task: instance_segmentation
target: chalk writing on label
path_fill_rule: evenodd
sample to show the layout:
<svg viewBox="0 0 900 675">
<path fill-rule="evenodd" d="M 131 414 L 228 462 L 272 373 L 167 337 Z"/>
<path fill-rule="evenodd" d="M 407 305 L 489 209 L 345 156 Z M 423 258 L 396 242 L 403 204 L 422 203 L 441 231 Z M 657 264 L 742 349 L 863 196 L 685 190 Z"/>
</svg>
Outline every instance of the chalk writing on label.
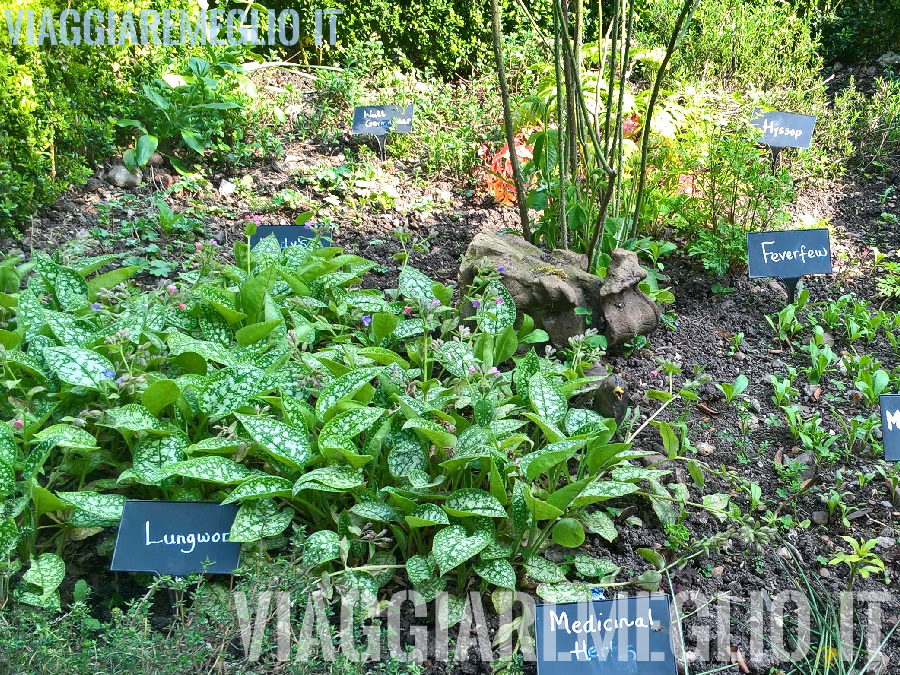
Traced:
<svg viewBox="0 0 900 675">
<path fill-rule="evenodd" d="M 150 524 L 149 520 L 145 522 L 145 546 L 159 545 L 172 546 L 191 546 L 186 551 L 185 548 L 179 548 L 180 552 L 186 554 L 193 552 L 198 543 L 217 543 L 227 541 L 228 532 L 204 532 L 190 533 L 186 535 L 164 534 L 162 539 L 156 540 L 151 540 Z"/>
<path fill-rule="evenodd" d="M 885 411 L 885 415 L 888 429 L 889 431 L 893 431 L 895 427 L 900 429 L 900 409 L 893 411 L 893 413 L 888 410 Z"/>
<path fill-rule="evenodd" d="M 570 624 L 567 614 L 564 610 L 558 614 L 554 610 L 549 611 L 550 627 L 551 632 L 564 630 L 568 633 L 572 634 L 614 631 L 627 627 L 645 628 L 650 629 L 654 623 L 652 613 L 652 609 L 648 609 L 647 621 L 642 617 L 638 617 L 633 621 L 629 621 L 627 617 L 602 619 L 603 613 L 592 615 L 585 621 L 575 621 Z"/>
<path fill-rule="evenodd" d="M 770 251 L 766 248 L 774 245 L 775 241 L 766 241 L 761 243 L 763 254 L 763 261 L 776 263 L 785 261 L 796 260 L 800 260 L 801 263 L 805 263 L 807 259 L 826 258 L 830 255 L 828 248 L 814 249 L 807 249 L 806 245 L 801 245 L 798 249 L 777 251 Z"/>
<path fill-rule="evenodd" d="M 783 135 L 796 139 L 803 135 L 803 131 L 804 130 L 781 126 L 777 126 L 773 120 L 769 119 L 765 119 L 763 122 L 763 130 L 765 134 L 772 134 L 773 137 L 777 137 Z"/>
</svg>

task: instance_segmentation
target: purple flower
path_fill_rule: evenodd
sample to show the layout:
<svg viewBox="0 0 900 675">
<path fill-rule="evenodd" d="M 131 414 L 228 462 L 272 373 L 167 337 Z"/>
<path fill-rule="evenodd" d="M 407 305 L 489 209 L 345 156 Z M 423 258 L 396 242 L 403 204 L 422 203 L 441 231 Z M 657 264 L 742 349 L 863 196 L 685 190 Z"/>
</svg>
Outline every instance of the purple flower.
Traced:
<svg viewBox="0 0 900 675">
<path fill-rule="evenodd" d="M 495 301 L 498 306 L 503 304 L 503 298 L 499 296 L 495 298 Z"/>
<path fill-rule="evenodd" d="M 498 272 L 501 274 L 503 274 L 505 270 L 505 267 L 502 265 L 498 267 Z"/>
<path fill-rule="evenodd" d="M 441 305 L 441 301 L 439 299 L 435 298 L 433 299 L 432 300 L 432 305 L 436 307 Z"/>
<path fill-rule="evenodd" d="M 124 381 L 124 376 L 121 376 L 115 380 L 117 385 L 122 385 Z"/>
<path fill-rule="evenodd" d="M 96 312 L 102 311 L 102 307 L 100 303 L 94 302 L 91 306 L 92 310 Z"/>
<path fill-rule="evenodd" d="M 114 371 L 108 369 L 101 372 L 102 375 L 106 378 L 110 379 L 114 379 L 116 375 Z"/>
<path fill-rule="evenodd" d="M 476 368 L 472 365 L 471 364 L 468 368 L 468 372 L 471 374 L 473 374 L 476 372 Z"/>
<path fill-rule="evenodd" d="M 215 248 L 218 247 L 218 244 L 215 239 L 210 239 L 208 243 L 213 247 Z"/>
<path fill-rule="evenodd" d="M 308 230 L 312 230 L 312 225 L 309 223 L 307 223 L 303 226 Z"/>
<path fill-rule="evenodd" d="M 255 214 L 252 218 L 253 222 L 258 226 L 261 224 L 261 220 L 260 216 L 256 215 Z"/>
<path fill-rule="evenodd" d="M 371 324 L 372 318 L 370 315 L 364 315 L 361 319 L 364 326 L 367 327 Z"/>
<path fill-rule="evenodd" d="M 481 302 L 477 299 L 472 301 L 472 307 L 475 309 L 479 309 L 481 305 Z"/>
<path fill-rule="evenodd" d="M 495 377 L 499 376 L 500 374 L 497 368 L 493 367 L 489 369 L 488 374 L 492 375 Z"/>
</svg>

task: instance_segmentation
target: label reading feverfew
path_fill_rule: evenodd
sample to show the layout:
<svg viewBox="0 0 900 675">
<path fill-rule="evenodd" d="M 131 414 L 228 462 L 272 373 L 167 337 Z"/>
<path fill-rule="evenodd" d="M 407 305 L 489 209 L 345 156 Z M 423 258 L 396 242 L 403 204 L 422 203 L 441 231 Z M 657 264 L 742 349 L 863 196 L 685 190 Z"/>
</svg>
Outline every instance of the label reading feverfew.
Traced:
<svg viewBox="0 0 900 675">
<path fill-rule="evenodd" d="M 230 574 L 237 566 L 241 545 L 227 540 L 238 509 L 237 505 L 222 505 L 213 503 L 148 501 L 133 500 L 125 502 L 110 571 L 154 572 L 159 575 L 183 576 L 195 572 Z"/>
<path fill-rule="evenodd" d="M 776 277 L 783 279 L 800 278 L 807 275 L 832 274 L 832 262 L 829 231 L 825 229 L 811 229 L 747 234 L 749 278 Z"/>
</svg>

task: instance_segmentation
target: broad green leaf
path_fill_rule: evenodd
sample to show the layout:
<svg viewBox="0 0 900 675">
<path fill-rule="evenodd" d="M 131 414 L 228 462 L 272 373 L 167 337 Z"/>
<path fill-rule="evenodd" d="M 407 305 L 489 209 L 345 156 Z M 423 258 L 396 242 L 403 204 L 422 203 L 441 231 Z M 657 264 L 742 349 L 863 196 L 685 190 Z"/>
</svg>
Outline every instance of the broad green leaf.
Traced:
<svg viewBox="0 0 900 675">
<path fill-rule="evenodd" d="M 141 266 L 129 266 L 115 269 L 105 273 L 96 276 L 86 283 L 90 300 L 95 300 L 100 290 L 111 289 L 128 280 L 141 270 Z"/>
<path fill-rule="evenodd" d="M 433 555 L 442 576 L 454 568 L 478 554 L 491 542 L 493 536 L 487 531 L 476 531 L 473 535 L 468 536 L 464 527 L 457 525 L 450 525 L 436 533 L 433 540 Z"/>
<path fill-rule="evenodd" d="M 428 469 L 428 458 L 424 447 L 416 434 L 409 430 L 390 433 L 387 439 L 392 447 L 388 456 L 388 468 L 391 475 L 396 478 L 406 477 L 410 472 L 416 469 L 424 470 Z"/>
<path fill-rule="evenodd" d="M 670 492 L 656 480 L 648 480 L 650 493 L 662 499 L 651 498 L 651 504 L 653 509 L 663 526 L 674 525 L 678 523 L 679 517 L 679 513 L 672 501 L 672 496 Z"/>
<path fill-rule="evenodd" d="M 44 349 L 42 353 L 45 360 L 49 366 L 61 381 L 67 384 L 100 390 L 109 379 L 109 374 L 114 372 L 113 364 L 105 357 L 89 350 L 67 346 L 65 347 L 49 347 Z"/>
<path fill-rule="evenodd" d="M 414 590 L 421 596 L 424 602 L 429 603 L 431 602 L 446 589 L 447 581 L 443 578 L 438 578 L 423 582 L 414 586 Z"/>
<path fill-rule="evenodd" d="M 52 289 L 61 308 L 67 311 L 73 311 L 88 305 L 88 289 L 87 284 L 81 275 L 72 270 L 57 264 L 50 257 L 43 253 L 37 252 L 34 257 L 36 271 L 43 277 L 48 286 Z"/>
<path fill-rule="evenodd" d="M 612 472 L 611 475 L 614 480 L 622 482 L 637 482 L 643 480 L 656 480 L 670 473 L 668 470 L 652 469 L 627 465 L 617 466 Z"/>
<path fill-rule="evenodd" d="M 274 419 L 248 416 L 235 412 L 235 417 L 239 419 L 254 441 L 274 457 L 278 461 L 294 468 L 300 469 L 314 456 L 309 441 L 307 429 L 301 426 L 291 426 Z"/>
<path fill-rule="evenodd" d="M 516 575 L 511 563 L 507 560 L 503 559 L 495 559 L 484 563 L 475 565 L 473 568 L 477 574 L 490 583 L 503 588 L 516 589 Z"/>
<path fill-rule="evenodd" d="M 533 496 L 530 489 L 526 485 L 523 490 L 523 494 L 529 511 L 535 520 L 554 520 L 562 515 L 563 511 L 549 503 Z"/>
<path fill-rule="evenodd" d="M 516 319 L 516 305 L 512 297 L 500 281 L 492 281 L 484 290 L 482 302 L 476 313 L 476 320 L 480 329 L 485 332 L 494 335 L 499 335 L 506 327 L 512 327 Z"/>
<path fill-rule="evenodd" d="M 536 413 L 558 427 L 563 421 L 567 412 L 567 403 L 566 399 L 557 386 L 548 380 L 542 373 L 538 372 L 529 379 L 528 388 L 529 401 L 532 408 Z"/>
<path fill-rule="evenodd" d="M 584 445 L 585 441 L 562 441 L 550 444 L 540 449 L 523 456 L 520 463 L 520 471 L 526 475 L 528 479 L 532 481 L 549 470 L 574 456 L 575 452 Z"/>
<path fill-rule="evenodd" d="M 558 565 L 539 556 L 534 556 L 526 561 L 524 567 L 529 576 L 535 580 L 542 583 L 555 583 L 564 582 L 566 578 L 564 570 Z"/>
<path fill-rule="evenodd" d="M 65 576 L 65 563 L 60 557 L 52 553 L 44 553 L 36 559 L 32 559 L 30 568 L 23 575 L 23 580 L 28 583 L 40 587 L 44 597 L 53 593 L 61 584 Z"/>
<path fill-rule="evenodd" d="M 240 507 L 231 528 L 228 540 L 234 542 L 253 542 L 268 537 L 273 537 L 282 533 L 290 524 L 294 514 L 293 508 L 285 508 L 279 511 L 273 499 L 264 498 L 244 502 Z"/>
<path fill-rule="evenodd" d="M 237 309 L 237 299 L 234 292 L 220 288 L 204 285 L 195 288 L 196 295 L 204 300 L 218 312 L 229 325 L 233 325 L 247 318 L 245 314 Z"/>
<path fill-rule="evenodd" d="M 477 368 L 479 364 L 474 355 L 471 348 L 466 344 L 454 341 L 448 341 L 443 344 L 441 348 L 435 351 L 435 357 L 442 366 L 455 377 L 462 378 L 469 376 L 469 368 L 473 367 Z"/>
<path fill-rule="evenodd" d="M 376 347 L 367 347 L 359 350 L 358 354 L 382 365 L 398 364 L 403 370 L 407 370 L 410 366 L 409 362 L 404 359 L 396 353 L 388 349 Z"/>
<path fill-rule="evenodd" d="M 452 492 L 444 504 L 444 509 L 452 516 L 462 517 L 467 516 L 506 517 L 506 512 L 501 503 L 491 494 L 483 490 L 471 488 L 465 488 Z"/>
<path fill-rule="evenodd" d="M 0 558 L 5 558 L 17 545 L 19 538 L 19 531 L 14 520 L 11 518 L 0 522 Z"/>
<path fill-rule="evenodd" d="M 601 578 L 618 573 L 621 568 L 608 559 L 599 559 L 584 553 L 580 552 L 573 555 L 573 560 L 577 573 L 584 577 Z"/>
<path fill-rule="evenodd" d="M 203 453 L 216 454 L 232 454 L 244 444 L 243 440 L 236 438 L 214 437 L 204 439 L 195 444 L 190 445 L 186 450 L 187 454 Z"/>
<path fill-rule="evenodd" d="M 60 492 L 56 495 L 66 506 L 74 509 L 70 519 L 70 524 L 77 527 L 102 527 L 115 526 L 119 524 L 126 499 L 124 495 L 112 494 L 102 494 L 90 491 L 82 491 L 78 492 Z"/>
<path fill-rule="evenodd" d="M 6 350 L 6 362 L 8 366 L 13 366 L 42 379 L 46 379 L 48 375 L 40 361 L 27 353 L 16 350 Z"/>
<path fill-rule="evenodd" d="M 701 489 L 703 489 L 705 482 L 705 477 L 702 469 L 698 463 L 694 460 L 690 460 L 688 463 L 688 470 L 694 482 Z"/>
<path fill-rule="evenodd" d="M 633 483 L 625 483 L 606 480 L 590 484 L 573 502 L 573 508 L 579 508 L 586 505 L 607 500 L 625 496 L 634 492 L 639 488 Z"/>
<path fill-rule="evenodd" d="M 254 344 L 266 337 L 276 328 L 283 324 L 283 319 L 277 319 L 275 320 L 267 321 L 246 326 L 238 330 L 235 335 L 238 345 L 245 346 Z"/>
<path fill-rule="evenodd" d="M 726 521 L 729 516 L 725 513 L 721 513 L 727 509 L 730 498 L 729 494 L 717 493 L 716 494 L 706 495 L 703 496 L 703 505 L 707 508 L 713 511 L 714 515 L 722 522 Z"/>
<path fill-rule="evenodd" d="M 419 301 L 423 303 L 430 303 L 434 297 L 432 289 L 432 280 L 419 271 L 407 265 L 401 269 L 398 282 L 398 288 L 400 295 L 406 298 Z"/>
<path fill-rule="evenodd" d="M 142 431 L 161 431 L 164 427 L 163 423 L 146 408 L 138 404 L 128 404 L 120 407 L 110 408 L 107 412 L 104 424 L 115 429 L 135 432 Z"/>
<path fill-rule="evenodd" d="M 209 455 L 176 462 L 167 466 L 161 473 L 162 477 L 179 476 L 224 485 L 233 485 L 241 482 L 250 476 L 250 471 L 244 466 L 224 457 L 213 455 Z"/>
<path fill-rule="evenodd" d="M 456 445 L 457 439 L 454 435 L 446 430 L 442 425 L 423 418 L 415 418 L 407 421 L 403 426 L 403 430 L 412 429 L 417 433 L 425 437 L 438 447 L 452 447 Z"/>
<path fill-rule="evenodd" d="M 14 435 L 9 427 L 4 423 L 0 423 L 0 495 L 12 495 L 15 491 L 15 472 L 14 468 L 18 453 Z"/>
<path fill-rule="evenodd" d="M 546 602 L 558 604 L 574 602 L 587 602 L 591 601 L 592 595 L 591 587 L 587 585 L 565 582 L 551 583 L 539 584 L 536 590 L 537 595 Z"/>
<path fill-rule="evenodd" d="M 337 415 L 324 425 L 320 433 L 320 445 L 322 440 L 331 437 L 336 437 L 344 439 L 352 439 L 360 434 L 369 430 L 387 411 L 381 408 L 369 407 L 348 410 Z"/>
<path fill-rule="evenodd" d="M 639 586 L 652 593 L 658 591 L 662 580 L 662 576 L 660 572 L 656 570 L 647 570 L 639 576 L 637 582 Z"/>
<path fill-rule="evenodd" d="M 45 428 L 33 436 L 38 440 L 52 440 L 57 446 L 76 449 L 91 450 L 97 447 L 96 439 L 89 433 L 83 429 L 63 424 L 58 424 Z"/>
<path fill-rule="evenodd" d="M 594 512 L 585 513 L 580 516 L 580 520 L 587 529 L 594 533 L 599 535 L 609 542 L 612 542 L 618 535 L 614 522 L 610 516 L 601 511 L 592 511 Z"/>
<path fill-rule="evenodd" d="M 305 489 L 329 492 L 346 492 L 364 484 L 364 479 L 361 473 L 348 467 L 336 466 L 330 466 L 309 472 L 300 477 L 293 486 L 294 495 Z"/>
<path fill-rule="evenodd" d="M 582 526 L 580 522 L 573 518 L 563 518 L 554 525 L 552 531 L 552 541 L 556 544 L 568 548 L 576 548 L 582 545 L 585 539 L 585 534 Z"/>
<path fill-rule="evenodd" d="M 162 379 L 151 383 L 143 393 L 141 399 L 142 403 L 152 415 L 157 416 L 162 409 L 176 401 L 181 394 L 181 390 L 173 380 L 166 379 Z"/>
<path fill-rule="evenodd" d="M 292 482 L 279 476 L 254 476 L 238 484 L 235 488 L 222 503 L 225 504 L 237 502 L 249 499 L 257 499 L 271 497 L 290 497 L 292 493 Z"/>
<path fill-rule="evenodd" d="M 661 570 L 666 567 L 666 560 L 664 556 L 654 550 L 647 548 L 639 548 L 635 551 L 651 564 L 658 569 Z"/>
<path fill-rule="evenodd" d="M 399 519 L 397 512 L 390 506 L 382 502 L 360 502 L 351 507 L 350 511 L 364 520 L 382 522 L 391 522 Z"/>
<path fill-rule="evenodd" d="M 582 431 L 585 427 L 592 425 L 603 425 L 607 421 L 603 417 L 591 410 L 585 409 L 575 408 L 568 411 L 565 418 L 564 425 L 565 431 L 571 436 L 575 435 Z"/>
<path fill-rule="evenodd" d="M 319 530 L 311 534 L 304 543 L 303 554 L 304 564 L 308 567 L 315 567 L 340 557 L 340 538 L 337 533 L 329 530 Z"/>
<path fill-rule="evenodd" d="M 527 354 L 516 361 L 516 366 L 513 372 L 513 382 L 515 386 L 515 391 L 524 401 L 528 401 L 528 383 L 531 377 L 536 373 L 540 371 L 541 359 L 537 355 L 533 347 Z"/>
<path fill-rule="evenodd" d="M 232 344 L 233 336 L 233 332 L 228 322 L 212 306 L 204 304 L 200 308 L 198 315 L 198 321 L 202 335 L 208 341 L 224 347 L 228 347 Z"/>
<path fill-rule="evenodd" d="M 340 401 L 354 396 L 383 370 L 379 367 L 374 368 L 365 368 L 352 371 L 331 381 L 322 391 L 316 403 L 316 412 L 320 419 L 327 420 L 331 418 L 329 414 Z"/>
<path fill-rule="evenodd" d="M 139 440 L 134 449 L 133 467 L 129 475 L 144 484 L 159 486 L 166 476 L 164 472 L 167 467 L 185 459 L 185 449 L 189 446 L 189 440 L 183 431 L 166 437 L 145 436 Z M 120 476 L 119 481 L 129 472 L 123 472 Z"/>
<path fill-rule="evenodd" d="M 424 556 L 416 555 L 409 558 L 406 563 L 406 567 L 408 579 L 412 584 L 417 586 L 427 581 L 434 579 L 434 571 L 435 563 L 432 555 Z"/>
<path fill-rule="evenodd" d="M 449 520 L 445 511 L 439 507 L 433 504 L 426 503 L 419 506 L 409 515 L 404 517 L 411 528 L 424 527 L 443 524 L 448 526 Z"/>
<path fill-rule="evenodd" d="M 211 421 L 215 421 L 242 407 L 247 405 L 254 396 L 268 390 L 270 386 L 261 370 L 252 366 L 241 365 L 221 370 L 211 377 L 198 398 L 200 409 L 208 415 Z"/>
</svg>

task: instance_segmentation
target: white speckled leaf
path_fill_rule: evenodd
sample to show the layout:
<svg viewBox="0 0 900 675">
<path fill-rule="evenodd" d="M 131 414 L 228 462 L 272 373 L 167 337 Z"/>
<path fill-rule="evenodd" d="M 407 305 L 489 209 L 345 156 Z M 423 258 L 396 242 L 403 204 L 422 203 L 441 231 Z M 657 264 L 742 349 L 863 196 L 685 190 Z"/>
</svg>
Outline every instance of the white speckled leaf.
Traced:
<svg viewBox="0 0 900 675">
<path fill-rule="evenodd" d="M 67 384 L 98 390 L 102 388 L 104 381 L 110 379 L 103 372 L 113 372 L 113 365 L 107 358 L 92 351 L 66 346 L 68 347 L 48 347 L 43 350 L 43 356 L 47 363 L 60 380 Z"/>
<path fill-rule="evenodd" d="M 23 574 L 23 580 L 40 588 L 44 597 L 51 595 L 57 589 L 64 579 L 65 575 L 65 563 L 60 557 L 52 553 L 45 553 L 35 559 L 31 559 L 31 567 Z"/>
<path fill-rule="evenodd" d="M 406 298 L 423 302 L 430 302 L 434 297 L 432 290 L 432 280 L 421 272 L 407 265 L 402 268 L 399 277 L 398 286 L 399 294 Z"/>
<path fill-rule="evenodd" d="M 530 480 L 534 480 L 539 476 L 572 457 L 579 448 L 584 445 L 584 441 L 561 441 L 549 444 L 540 449 L 523 456 L 520 462 L 520 471 Z"/>
<path fill-rule="evenodd" d="M 626 483 L 606 480 L 589 484 L 572 503 L 571 508 L 578 508 L 585 505 L 625 496 L 634 492 L 638 489 L 635 483 Z"/>
<path fill-rule="evenodd" d="M 452 525 L 444 528 L 435 534 L 433 542 L 433 555 L 439 569 L 441 576 L 464 562 L 477 555 L 492 541 L 492 535 L 487 531 L 476 531 L 472 536 L 468 536 L 464 527 L 457 525 Z"/>
<path fill-rule="evenodd" d="M 629 465 L 623 465 L 613 469 L 611 476 L 614 480 L 627 483 L 636 482 L 643 480 L 655 480 L 670 473 L 668 470 L 651 469 Z"/>
<path fill-rule="evenodd" d="M 602 578 L 608 575 L 618 572 L 621 568 L 610 560 L 606 559 L 599 559 L 582 552 L 579 552 L 574 555 L 573 560 L 577 571 L 582 577 Z"/>
<path fill-rule="evenodd" d="M 78 492 L 61 492 L 56 495 L 66 506 L 75 508 L 70 518 L 70 524 L 77 527 L 105 527 L 119 525 L 126 497 L 118 494 L 102 494 L 90 491 L 82 491 Z"/>
<path fill-rule="evenodd" d="M 143 406 L 138 404 L 128 404 L 124 406 L 108 409 L 104 424 L 119 430 L 138 431 L 158 431 L 163 428 L 163 424 Z"/>
<path fill-rule="evenodd" d="M 537 595 L 544 600 L 552 603 L 587 602 L 591 600 L 592 592 L 590 586 L 566 582 L 560 583 L 551 583 L 539 584 L 536 590 Z"/>
<path fill-rule="evenodd" d="M 224 347 L 228 347 L 232 345 L 234 335 L 232 330 L 228 323 L 214 308 L 209 305 L 203 304 L 200 308 L 198 319 L 201 332 L 205 340 Z"/>
<path fill-rule="evenodd" d="M 14 436 L 11 429 L 4 423 L 0 423 L 0 495 L 12 495 L 15 491 L 15 474 L 14 467 L 17 456 L 17 447 Z"/>
<path fill-rule="evenodd" d="M 365 481 L 361 473 L 348 467 L 336 466 L 330 466 L 309 472 L 300 477 L 293 486 L 294 495 L 305 489 L 329 492 L 344 492 L 363 485 Z"/>
<path fill-rule="evenodd" d="M 577 434 L 579 430 L 590 424 L 594 424 L 601 425 L 605 422 L 604 418 L 592 410 L 576 408 L 569 410 L 565 418 L 564 427 L 568 435 L 572 436 Z"/>
<path fill-rule="evenodd" d="M 314 567 L 338 558 L 340 557 L 340 538 L 337 533 L 329 530 L 318 530 L 310 535 L 304 543 L 303 555 L 304 563 L 307 567 Z"/>
<path fill-rule="evenodd" d="M 243 503 L 239 509 L 229 534 L 228 540 L 234 542 L 253 542 L 263 538 L 276 536 L 282 532 L 290 525 L 294 512 L 292 508 L 285 508 L 279 511 L 273 499 L 258 499 Z"/>
<path fill-rule="evenodd" d="M 171 356 L 175 357 L 185 353 L 192 352 L 198 354 L 208 361 L 224 365 L 232 365 L 234 361 L 233 354 L 224 346 L 216 342 L 198 340 L 182 333 L 175 332 L 168 336 L 167 342 Z"/>
<path fill-rule="evenodd" d="M 567 410 L 567 401 L 563 393 L 539 371 L 529 379 L 528 388 L 529 401 L 533 410 L 539 415 L 557 426 L 564 420 Z"/>
<path fill-rule="evenodd" d="M 610 516 L 601 511 L 594 511 L 580 515 L 580 520 L 585 527 L 592 532 L 599 535 L 611 543 L 618 535 L 614 522 Z"/>
<path fill-rule="evenodd" d="M 235 415 L 241 422 L 247 431 L 254 440 L 277 460 L 294 468 L 301 468 L 312 458 L 313 453 L 309 442 L 307 428 L 300 426 L 291 426 L 274 419 L 248 416 L 237 413 Z"/>
<path fill-rule="evenodd" d="M 371 428 L 387 411 L 381 408 L 369 407 L 365 408 L 357 408 L 346 411 L 337 415 L 324 425 L 320 433 L 320 445 L 323 438 L 335 437 L 343 439 L 352 439 Z"/>
<path fill-rule="evenodd" d="M 496 559 L 481 564 L 475 565 L 474 569 L 476 573 L 490 583 L 503 588 L 515 589 L 516 585 L 516 575 L 511 563 L 505 559 Z"/>
<path fill-rule="evenodd" d="M 476 315 L 478 326 L 485 332 L 496 335 L 515 323 L 516 315 L 516 307 L 515 302 L 503 284 L 498 281 L 493 281 L 486 288 L 483 294 L 483 299 Z M 497 303 L 498 297 L 502 303 Z"/>
<path fill-rule="evenodd" d="M 39 440 L 47 440 L 52 439 L 57 446 L 78 449 L 90 450 L 97 447 L 96 439 L 89 433 L 83 429 L 64 424 L 58 424 L 46 428 L 37 433 L 34 437 Z"/>
<path fill-rule="evenodd" d="M 179 476 L 225 485 L 237 484 L 249 477 L 250 471 L 244 466 L 224 457 L 213 455 L 209 455 L 176 462 L 167 466 L 161 473 L 163 478 L 171 476 Z"/>
<path fill-rule="evenodd" d="M 423 333 L 423 328 L 421 320 L 405 320 L 400 322 L 391 335 L 397 339 L 403 341 Z"/>
<path fill-rule="evenodd" d="M 59 265 L 45 254 L 37 252 L 34 258 L 36 270 L 52 288 L 59 304 L 64 310 L 73 311 L 88 304 L 88 290 L 87 283 L 81 275 L 74 271 Z"/>
<path fill-rule="evenodd" d="M 433 421 L 422 418 L 413 418 L 404 423 L 403 428 L 405 430 L 411 429 L 423 436 L 433 443 L 438 447 L 454 447 L 457 441 L 456 437 L 441 425 Z"/>
<path fill-rule="evenodd" d="M 140 439 L 134 448 L 133 465 L 130 476 L 139 482 L 148 485 L 159 486 L 165 477 L 164 471 L 168 466 L 185 458 L 185 451 L 191 442 L 184 433 L 180 432 L 166 437 L 159 437 L 147 436 Z M 119 480 L 126 474 L 123 473 Z"/>
<path fill-rule="evenodd" d="M 462 517 L 467 516 L 506 517 L 506 512 L 500 502 L 490 493 L 479 489 L 468 488 L 458 490 L 450 494 L 444 505 L 444 509 L 452 516 Z"/>
<path fill-rule="evenodd" d="M 366 520 L 381 522 L 390 522 L 398 520 L 398 513 L 390 506 L 382 502 L 361 502 L 350 508 L 350 512 Z"/>
<path fill-rule="evenodd" d="M 558 565 L 539 556 L 534 556 L 527 561 L 524 566 L 526 571 L 530 577 L 539 582 L 546 583 L 557 583 L 565 581 L 566 578 L 563 569 Z"/>
<path fill-rule="evenodd" d="M 352 397 L 380 372 L 383 368 L 377 367 L 375 368 L 365 368 L 352 371 L 331 381 L 322 391 L 316 403 L 316 411 L 320 419 L 327 419 L 327 415 L 337 403 L 344 399 Z"/>
<path fill-rule="evenodd" d="M 32 375 L 45 379 L 49 376 L 40 361 L 28 354 L 17 350 L 7 350 L 6 355 L 6 361 L 8 365 L 17 367 Z"/>
<path fill-rule="evenodd" d="M 428 466 L 428 459 L 424 447 L 416 434 L 409 429 L 389 434 L 388 440 L 393 446 L 388 457 L 388 467 L 390 474 L 396 478 L 406 477 L 414 469 L 426 470 Z"/>
<path fill-rule="evenodd" d="M 286 479 L 278 476 L 255 476 L 244 481 L 237 486 L 222 503 L 227 504 L 249 499 L 256 499 L 266 497 L 290 497 L 292 493 L 292 482 Z"/>
<path fill-rule="evenodd" d="M 436 350 L 436 358 L 446 370 L 460 379 L 469 375 L 468 368 L 472 366 L 478 367 L 478 362 L 473 353 L 471 347 L 464 343 L 453 341 L 447 341 L 440 349 Z"/>
<path fill-rule="evenodd" d="M 407 515 L 405 519 L 411 528 L 422 527 L 426 527 L 443 524 L 448 525 L 449 521 L 447 514 L 444 510 L 433 504 L 427 503 L 419 505 L 410 515 Z"/>
<path fill-rule="evenodd" d="M 406 563 L 407 576 L 410 582 L 415 585 L 419 585 L 426 581 L 431 580 L 435 578 L 434 570 L 435 564 L 433 557 L 431 555 L 425 556 L 415 555 L 408 559 Z"/>
<path fill-rule="evenodd" d="M 218 372 L 209 379 L 207 385 L 199 395 L 198 400 L 201 410 L 209 415 L 210 421 L 215 421 L 248 404 L 251 398 L 269 388 L 263 372 L 253 366 L 236 366 Z"/>
</svg>

